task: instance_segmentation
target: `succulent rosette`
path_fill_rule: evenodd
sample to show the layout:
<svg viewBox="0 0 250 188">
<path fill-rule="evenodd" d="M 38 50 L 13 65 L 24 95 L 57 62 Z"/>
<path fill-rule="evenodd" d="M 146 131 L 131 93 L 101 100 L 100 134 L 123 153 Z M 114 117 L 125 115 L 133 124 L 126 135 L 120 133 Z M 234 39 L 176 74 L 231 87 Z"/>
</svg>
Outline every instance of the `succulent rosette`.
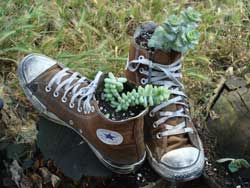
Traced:
<svg viewBox="0 0 250 188">
<path fill-rule="evenodd" d="M 182 20 L 180 19 L 181 18 L 175 15 L 173 15 L 171 16 L 164 22 L 163 27 L 167 32 L 169 32 L 178 33 L 179 31 L 180 25 L 182 24 Z"/>
<path fill-rule="evenodd" d="M 189 32 L 185 33 L 185 41 L 187 41 L 186 45 L 187 44 L 197 45 L 198 44 L 200 35 L 198 31 L 194 30 L 190 30 L 192 31 L 187 31 Z"/>
<path fill-rule="evenodd" d="M 175 42 L 171 45 L 171 49 L 175 51 L 182 52 L 186 51 L 186 47 L 184 47 L 182 42 L 181 38 L 177 38 Z"/>
<path fill-rule="evenodd" d="M 200 13 L 199 13 L 192 8 L 193 7 L 188 7 L 187 9 L 181 12 L 182 15 L 185 21 L 186 22 L 190 22 L 199 23 L 201 20 L 200 15 L 201 17 Z"/>
<path fill-rule="evenodd" d="M 148 42 L 148 45 L 150 48 L 159 49 L 163 51 L 170 51 L 172 50 L 183 53 L 186 53 L 188 49 L 193 49 L 198 43 L 200 35 L 198 31 L 196 29 L 198 25 L 198 24 L 201 20 L 200 18 L 200 14 L 197 12 L 191 7 L 190 7 L 185 10 L 181 12 L 181 16 L 173 15 L 168 18 L 162 25 L 157 27 L 151 38 Z"/>
<path fill-rule="evenodd" d="M 181 41 L 183 48 L 181 51 L 183 53 L 185 53 L 188 49 L 192 49 L 198 44 L 200 35 L 198 31 L 194 30 L 190 30 L 192 31 L 188 31 L 184 33 L 182 33 L 181 40 Z"/>
<path fill-rule="evenodd" d="M 164 44 L 166 43 L 164 41 L 168 40 L 166 38 L 166 33 L 163 27 L 159 26 L 155 29 L 154 34 L 148 42 L 148 46 L 151 47 L 155 48 L 156 49 L 162 49 Z"/>
</svg>

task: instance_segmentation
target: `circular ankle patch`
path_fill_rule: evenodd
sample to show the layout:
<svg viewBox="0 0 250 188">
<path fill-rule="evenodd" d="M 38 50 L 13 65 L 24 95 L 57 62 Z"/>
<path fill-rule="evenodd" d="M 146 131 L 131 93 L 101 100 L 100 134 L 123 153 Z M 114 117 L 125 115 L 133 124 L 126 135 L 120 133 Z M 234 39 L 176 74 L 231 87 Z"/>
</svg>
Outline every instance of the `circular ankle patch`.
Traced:
<svg viewBox="0 0 250 188">
<path fill-rule="evenodd" d="M 117 132 L 105 129 L 97 129 L 96 134 L 99 139 L 104 143 L 110 145 L 118 145 L 122 143 L 123 142 L 123 138 L 121 134 Z"/>
</svg>

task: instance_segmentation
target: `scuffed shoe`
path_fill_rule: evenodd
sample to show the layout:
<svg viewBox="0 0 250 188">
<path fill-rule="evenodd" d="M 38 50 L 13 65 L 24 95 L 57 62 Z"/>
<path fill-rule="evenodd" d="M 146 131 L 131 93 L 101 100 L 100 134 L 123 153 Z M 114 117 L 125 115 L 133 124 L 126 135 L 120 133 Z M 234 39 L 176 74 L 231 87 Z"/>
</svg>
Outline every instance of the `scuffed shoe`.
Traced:
<svg viewBox="0 0 250 188">
<path fill-rule="evenodd" d="M 18 69 L 20 83 L 27 97 L 38 111 L 47 118 L 55 122 L 73 129 L 77 133 L 84 139 L 102 163 L 111 170 L 118 173 L 130 173 L 140 166 L 144 160 L 145 156 L 145 149 L 143 135 L 143 117 L 147 110 L 143 109 L 132 117 L 121 120 L 111 120 L 102 113 L 99 107 L 99 101 L 101 93 L 100 89 L 103 85 L 104 74 L 100 72 L 96 75 L 95 79 L 91 81 L 77 73 L 73 72 L 59 64 L 54 60 L 43 55 L 32 54 L 25 57 L 21 62 Z"/>
<path fill-rule="evenodd" d="M 136 42 L 136 38 L 140 34 L 138 30 L 142 30 L 153 33 L 156 26 L 154 23 L 150 22 L 141 26 L 141 28 L 136 31 L 131 43 L 128 60 L 126 68 L 126 75 L 127 79 L 139 85 L 153 84 L 154 85 L 162 85 L 171 90 L 171 95 L 169 100 L 150 109 L 149 115 L 145 116 L 145 123 L 144 127 L 145 131 L 145 140 L 147 155 L 150 163 L 154 170 L 167 180 L 174 181 L 186 181 L 194 179 L 198 177 L 202 174 L 204 166 L 204 153 L 201 141 L 190 117 L 189 108 L 187 100 L 187 97 L 182 90 L 184 85 L 181 82 L 181 63 L 182 57 L 181 53 L 175 52 L 165 53 L 161 51 L 153 51 L 140 47 Z"/>
</svg>

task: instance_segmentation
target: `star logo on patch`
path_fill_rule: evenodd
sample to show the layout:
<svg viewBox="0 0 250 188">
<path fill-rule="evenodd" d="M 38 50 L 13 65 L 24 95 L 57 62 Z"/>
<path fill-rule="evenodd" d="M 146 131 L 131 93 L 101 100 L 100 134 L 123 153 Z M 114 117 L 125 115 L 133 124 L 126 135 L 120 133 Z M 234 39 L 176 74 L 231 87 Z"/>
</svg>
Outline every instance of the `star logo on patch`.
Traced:
<svg viewBox="0 0 250 188">
<path fill-rule="evenodd" d="M 116 139 L 116 137 L 109 133 L 107 134 L 104 133 L 105 137 L 108 139 L 109 139 L 113 140 L 115 137 Z"/>
<path fill-rule="evenodd" d="M 123 136 L 119 133 L 115 131 L 111 130 L 103 129 L 97 129 L 96 134 L 99 140 L 104 143 L 110 145 L 118 145 L 122 143 L 123 141 Z"/>
</svg>

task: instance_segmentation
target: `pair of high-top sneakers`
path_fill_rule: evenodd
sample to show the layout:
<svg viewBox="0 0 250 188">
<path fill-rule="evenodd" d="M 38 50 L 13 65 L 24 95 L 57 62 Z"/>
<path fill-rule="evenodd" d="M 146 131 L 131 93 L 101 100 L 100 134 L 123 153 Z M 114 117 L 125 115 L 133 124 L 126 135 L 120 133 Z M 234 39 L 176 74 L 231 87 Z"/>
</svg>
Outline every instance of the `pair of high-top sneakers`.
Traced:
<svg viewBox="0 0 250 188">
<path fill-rule="evenodd" d="M 33 54 L 26 56 L 19 65 L 18 73 L 21 85 L 25 93 L 36 109 L 40 111 L 47 118 L 55 122 L 68 127 L 72 129 L 79 134 L 90 147 L 102 163 L 107 167 L 117 173 L 129 173 L 137 169 L 143 162 L 146 155 L 152 168 L 165 179 L 173 181 L 187 181 L 198 177 L 202 173 L 204 165 L 204 153 L 200 139 L 189 115 L 189 108 L 186 95 L 182 91 L 183 87 L 181 80 L 181 65 L 182 55 L 176 52 L 164 53 L 160 51 L 156 51 L 152 52 L 142 48 L 137 44 L 134 37 L 132 40 L 129 52 L 129 56 L 125 72 L 127 79 L 131 82 L 137 85 L 144 85 L 149 84 L 165 86 L 172 92 L 169 100 L 142 112 L 129 119 L 118 121 L 110 119 L 101 112 L 96 95 L 103 82 L 104 74 L 98 72 L 94 80 L 90 80 L 83 76 L 64 67 L 52 59 L 43 55 Z"/>
</svg>

